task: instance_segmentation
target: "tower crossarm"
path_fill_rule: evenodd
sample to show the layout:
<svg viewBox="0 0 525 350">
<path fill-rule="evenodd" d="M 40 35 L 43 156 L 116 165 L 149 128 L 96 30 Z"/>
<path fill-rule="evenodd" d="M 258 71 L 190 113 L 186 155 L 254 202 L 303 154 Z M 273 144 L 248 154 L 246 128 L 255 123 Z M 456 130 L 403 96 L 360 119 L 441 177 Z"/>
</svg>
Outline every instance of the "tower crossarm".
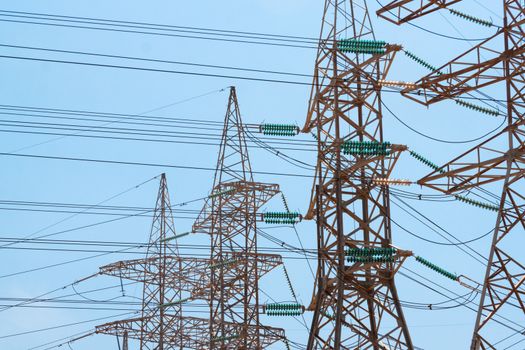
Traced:
<svg viewBox="0 0 525 350">
<path fill-rule="evenodd" d="M 243 211 L 238 209 L 248 204 L 246 202 L 249 198 L 250 209 L 255 212 L 273 197 L 280 192 L 279 185 L 245 181 L 242 180 L 233 182 L 221 183 L 215 186 L 205 204 L 193 226 L 192 232 L 197 233 L 211 233 L 214 222 L 219 214 L 215 212 L 215 201 L 221 200 L 221 210 L 220 214 L 223 225 L 228 225 L 228 221 L 232 225 L 231 230 L 233 233 L 236 229 L 236 222 L 247 219 L 243 216 Z"/>
<path fill-rule="evenodd" d="M 461 0 L 394 0 L 383 6 L 376 12 L 378 16 L 398 25 L 418 18 L 460 2 Z"/>
<path fill-rule="evenodd" d="M 285 339 L 284 330 L 279 328 L 263 326 L 258 327 L 245 327 L 241 324 L 226 322 L 220 326 L 224 331 L 223 336 L 210 339 L 209 328 L 209 320 L 200 318 L 186 316 L 182 318 L 178 316 L 165 314 L 166 330 L 163 338 L 164 349 L 206 349 L 211 342 L 221 343 L 221 349 L 239 349 L 240 339 L 248 339 L 248 344 L 253 343 L 250 341 L 259 336 L 264 348 Z M 156 332 L 145 332 L 141 325 L 145 323 L 154 322 L 154 317 L 150 316 L 146 316 L 122 320 L 114 321 L 96 327 L 95 333 L 120 336 L 126 334 L 129 338 L 154 344 L 159 342 L 160 338 Z M 254 347 L 250 347 L 245 350 L 259 350 Z"/>
<path fill-rule="evenodd" d="M 312 90 L 306 120 L 301 132 L 311 132 L 314 128 L 333 123 L 335 118 L 344 118 L 344 122 L 350 124 L 354 129 L 365 133 L 365 138 L 373 139 L 373 135 L 366 135 L 367 129 L 346 116 L 348 112 L 355 111 L 361 107 L 375 109 L 376 92 L 382 88 L 380 82 L 386 79 L 394 60 L 395 56 L 401 49 L 400 45 L 385 44 L 384 52 L 372 55 L 361 60 L 355 60 L 352 54 L 339 49 L 338 42 L 331 39 L 321 39 L 319 43 L 318 54 L 314 76 L 314 86 L 318 89 Z M 339 102 L 342 107 L 340 113 L 332 113 L 331 117 L 317 118 L 316 110 L 330 108 L 329 104 L 331 100 L 329 96 L 336 83 L 341 90 Z M 330 55 L 336 55 L 344 68 L 334 72 L 331 67 Z M 366 121 L 372 125 L 376 120 L 372 118 Z"/>
<path fill-rule="evenodd" d="M 165 314 L 164 317 L 165 332 L 162 338 L 164 345 L 164 349 L 204 349 L 206 345 L 206 339 L 209 338 L 207 320 L 191 317 L 183 317 Z M 160 339 L 159 333 L 155 331 L 149 332 L 142 328 L 144 324 L 155 322 L 155 316 L 146 316 L 136 318 L 114 321 L 96 327 L 96 334 L 102 334 L 122 336 L 126 333 L 129 338 L 153 344 L 159 343 Z"/>
<path fill-rule="evenodd" d="M 224 280 L 222 290 L 224 298 L 228 300 L 235 299 L 236 295 L 240 295 L 243 287 L 242 282 L 243 277 L 243 272 L 247 270 L 256 270 L 257 274 L 257 279 L 261 279 L 265 275 L 275 268 L 282 264 L 282 256 L 275 254 L 250 253 L 246 254 L 242 252 L 224 252 L 222 261 L 215 261 L 208 266 L 207 272 L 203 277 L 202 284 L 191 291 L 194 298 L 204 299 L 211 298 L 210 291 L 210 285 L 213 283 L 211 273 L 215 270 L 222 269 Z"/>
<path fill-rule="evenodd" d="M 408 149 L 407 145 L 393 144 L 389 146 L 388 155 L 381 155 L 375 154 L 365 155 L 363 154 L 358 157 L 346 157 L 341 153 L 341 162 L 346 165 L 340 172 L 340 179 L 346 181 L 361 179 L 364 183 L 368 182 L 371 187 L 373 184 L 373 179 L 378 178 L 388 178 L 392 173 L 396 164 L 404 151 Z M 315 217 L 316 199 L 314 191 L 312 191 L 309 208 L 305 217 L 307 220 L 311 220 Z M 326 174 L 331 168 L 332 172 L 336 166 L 334 157 L 332 159 L 333 163 L 325 169 Z M 330 159 L 328 155 L 330 151 L 328 148 L 323 148 L 322 151 L 326 159 Z M 335 178 L 328 178 L 325 180 L 327 184 L 332 184 L 338 180 Z M 332 154 L 335 147 L 342 147 L 333 145 L 332 148 Z M 331 136 L 327 135 L 327 141 Z M 316 173 L 319 173 L 317 168 Z M 381 163 L 381 167 L 378 166 Z"/>
<path fill-rule="evenodd" d="M 448 194 L 452 194 L 468 190 L 472 188 L 499 181 L 504 181 L 508 176 L 511 180 L 522 175 L 525 165 L 525 131 L 523 128 L 523 120 L 506 128 L 482 143 L 474 147 L 420 179 L 417 183 L 420 185 L 435 189 Z M 516 147 L 509 150 L 507 145 L 502 142 L 502 137 L 506 137 L 510 133 L 516 141 L 514 144 Z M 508 166 L 508 160 L 510 163 L 510 169 Z"/>
<path fill-rule="evenodd" d="M 167 276 L 164 282 L 166 286 L 176 288 L 180 290 L 188 292 L 205 287 L 205 280 L 209 273 L 210 265 L 210 259 L 173 256 L 169 256 L 163 257 L 155 256 L 150 258 L 142 259 L 126 260 L 113 263 L 100 267 L 99 274 L 104 275 L 113 276 L 143 283 L 161 283 L 157 277 L 159 264 L 165 264 Z"/>
<path fill-rule="evenodd" d="M 406 97 L 422 104 L 429 105 L 443 100 L 456 98 L 473 91 L 510 79 L 518 78 L 522 74 L 524 69 L 522 60 L 520 58 L 525 52 L 525 43 L 522 39 L 509 48 L 501 50 L 503 28 L 494 35 L 453 59 L 436 70 L 417 81 L 413 86 L 405 88 L 401 93 Z M 510 27 L 518 35 L 525 35 L 520 25 Z M 504 68 L 508 65 L 512 65 L 516 67 L 507 75 Z"/>
</svg>

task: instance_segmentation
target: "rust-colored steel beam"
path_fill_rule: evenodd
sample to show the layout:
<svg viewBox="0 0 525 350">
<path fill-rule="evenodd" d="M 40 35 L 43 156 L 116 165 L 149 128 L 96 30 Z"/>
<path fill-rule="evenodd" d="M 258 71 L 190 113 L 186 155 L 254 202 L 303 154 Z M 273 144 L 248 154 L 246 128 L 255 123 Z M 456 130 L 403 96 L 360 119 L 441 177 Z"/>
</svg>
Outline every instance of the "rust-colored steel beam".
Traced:
<svg viewBox="0 0 525 350">
<path fill-rule="evenodd" d="M 138 282 L 158 283 L 162 282 L 156 278 L 157 271 L 149 269 L 150 266 L 157 266 L 163 263 L 166 267 L 166 277 L 163 282 L 166 287 L 171 288 L 177 288 L 182 291 L 191 293 L 196 289 L 205 289 L 208 285 L 207 279 L 211 263 L 209 259 L 184 257 L 175 255 L 154 256 L 144 259 L 139 259 L 120 261 L 100 267 L 99 274 L 117 277 Z"/>
<path fill-rule="evenodd" d="M 459 2 L 463 0 L 395 0 L 380 8 L 376 13 L 378 16 L 398 25 L 408 22 L 444 8 Z"/>
<path fill-rule="evenodd" d="M 381 81 L 386 79 L 389 69 L 400 46 L 385 44 L 380 50 L 365 54 L 340 49 L 338 40 L 349 39 L 340 45 L 366 51 L 370 40 L 375 40 L 366 1 L 326 0 L 309 108 L 303 132 L 315 132 L 318 142 L 317 178 L 307 218 L 317 220 L 318 266 L 313 299 L 309 307 L 314 313 L 307 349 L 414 349 L 399 300 L 394 280 L 395 274 L 410 252 L 401 252 L 388 259 L 371 262 L 346 262 L 346 250 L 352 248 L 367 248 L 392 247 L 392 241 L 388 186 L 377 186 L 371 179 L 389 177 L 400 155 L 407 147 L 399 145 L 390 145 L 389 151 L 377 154 L 370 152 L 345 153 L 342 148 L 345 143 L 352 142 L 384 145 L 381 104 Z"/>
</svg>

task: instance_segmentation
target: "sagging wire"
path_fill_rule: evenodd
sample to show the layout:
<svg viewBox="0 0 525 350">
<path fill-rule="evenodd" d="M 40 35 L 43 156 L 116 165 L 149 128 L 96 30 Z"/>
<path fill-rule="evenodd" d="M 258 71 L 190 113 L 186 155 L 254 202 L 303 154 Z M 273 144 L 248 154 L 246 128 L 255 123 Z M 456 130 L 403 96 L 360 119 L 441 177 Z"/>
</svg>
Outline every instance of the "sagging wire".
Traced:
<svg viewBox="0 0 525 350">
<path fill-rule="evenodd" d="M 248 138 L 252 140 L 256 144 L 260 147 L 272 154 L 295 166 L 303 169 L 310 170 L 315 169 L 315 166 L 312 165 L 292 157 L 283 152 L 277 150 L 265 142 L 256 137 L 247 127 L 246 132 Z"/>
</svg>

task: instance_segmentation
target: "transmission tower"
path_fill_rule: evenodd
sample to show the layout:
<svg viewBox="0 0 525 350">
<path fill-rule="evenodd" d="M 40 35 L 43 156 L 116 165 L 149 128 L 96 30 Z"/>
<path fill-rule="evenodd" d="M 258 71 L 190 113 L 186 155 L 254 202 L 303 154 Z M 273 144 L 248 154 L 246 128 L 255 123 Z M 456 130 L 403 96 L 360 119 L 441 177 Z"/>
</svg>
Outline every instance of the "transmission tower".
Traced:
<svg viewBox="0 0 525 350">
<path fill-rule="evenodd" d="M 400 155 L 406 146 L 390 144 L 384 140 L 382 121 L 380 81 L 385 79 L 399 47 L 375 40 L 366 1 L 326 0 L 309 109 L 303 132 L 314 131 L 318 142 L 318 154 L 315 191 L 307 217 L 317 221 L 318 265 L 314 295 L 309 309 L 314 311 L 308 349 L 414 349 L 394 282 L 394 276 L 410 252 L 392 248 L 392 242 L 388 185 L 378 185 L 375 180 L 387 181 Z"/>
<path fill-rule="evenodd" d="M 211 241 L 211 276 L 209 301 L 210 307 L 209 331 L 212 340 L 228 337 L 228 342 L 211 341 L 208 348 L 213 349 L 263 349 L 278 341 L 285 341 L 284 330 L 262 326 L 259 320 L 261 306 L 259 296 L 259 279 L 273 269 L 283 263 L 280 255 L 257 253 L 257 229 L 258 211 L 263 205 L 280 191 L 278 185 L 254 182 L 246 144 L 244 127 L 242 122 L 235 88 L 231 87 L 220 148 L 212 191 L 193 227 L 193 232 L 209 234 Z M 241 331 L 236 334 L 229 333 L 223 326 L 229 323 L 239 325 Z"/>
<path fill-rule="evenodd" d="M 414 88 L 404 90 L 405 96 L 427 105 L 446 99 L 451 99 L 485 113 L 486 109 L 458 99 L 462 95 L 487 86 L 501 82 L 505 85 L 507 126 L 503 130 L 422 178 L 418 183 L 448 194 L 456 194 L 498 181 L 503 183 L 499 206 L 495 208 L 498 213 L 476 320 L 471 349 L 496 349 L 499 343 L 497 338 L 503 326 L 507 326 L 509 319 L 519 319 L 518 324 L 525 323 L 525 304 L 524 300 L 525 265 L 517 259 L 523 254 L 516 247 L 523 244 L 518 235 L 523 234 L 525 223 L 524 171 L 523 167 L 525 147 L 525 98 L 524 94 L 525 84 L 525 34 L 523 25 L 525 12 L 523 1 L 513 0 L 502 0 L 503 10 L 503 25 L 497 33 L 417 82 Z M 524 329 L 512 329 L 512 335 L 520 334 Z M 413 13 L 423 13 L 417 10 Z"/>
<path fill-rule="evenodd" d="M 96 334 L 108 334 L 123 337 L 125 347 L 127 347 L 127 338 L 140 341 L 140 350 L 201 349 L 205 346 L 207 337 L 207 321 L 181 314 L 183 302 L 192 298 L 195 291 L 201 291 L 206 289 L 206 277 L 209 266 L 209 259 L 181 258 L 178 253 L 176 246 L 167 243 L 166 239 L 175 233 L 173 218 L 165 174 L 162 173 L 146 257 L 141 259 L 121 261 L 101 267 L 99 271 L 99 275 L 108 275 L 143 283 L 142 313 L 140 317 L 112 322 L 96 327 Z"/>
</svg>

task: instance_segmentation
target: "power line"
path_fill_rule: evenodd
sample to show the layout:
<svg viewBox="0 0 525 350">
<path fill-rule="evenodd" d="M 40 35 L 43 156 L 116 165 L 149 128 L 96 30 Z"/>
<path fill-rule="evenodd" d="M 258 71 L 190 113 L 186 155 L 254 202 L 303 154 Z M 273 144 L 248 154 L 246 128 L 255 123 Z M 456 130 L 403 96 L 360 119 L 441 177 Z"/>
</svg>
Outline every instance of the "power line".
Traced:
<svg viewBox="0 0 525 350">
<path fill-rule="evenodd" d="M 150 136 L 159 137 L 162 139 L 145 139 L 143 140 L 162 141 L 166 138 L 170 141 L 174 139 L 192 139 L 203 140 L 220 141 L 220 135 L 211 133 L 174 131 L 154 129 L 145 129 L 101 126 L 77 124 L 53 123 L 45 122 L 23 121 L 16 121 L 0 119 L 0 126 L 15 128 L 25 128 L 50 130 L 79 131 L 100 134 L 134 135 L 141 136 Z M 288 139 L 277 139 L 273 140 L 268 138 L 267 144 L 292 145 L 298 147 L 300 146 L 308 148 L 297 148 L 293 150 L 314 150 L 313 145 L 306 144 L 292 141 Z M 254 147 L 261 147 L 256 144 Z M 249 139 L 248 142 L 254 142 Z M 74 134 L 70 136 L 78 136 Z"/>
<path fill-rule="evenodd" d="M 101 68 L 110 68 L 137 71 L 141 71 L 161 73 L 176 74 L 195 76 L 221 78 L 234 79 L 270 83 L 274 83 L 290 85 L 307 86 L 311 87 L 311 82 L 296 81 L 292 80 L 274 79 L 241 76 L 217 74 L 174 70 L 155 68 L 131 66 L 112 64 L 108 64 L 88 62 L 41 58 L 35 57 L 4 55 L 0 55 L 0 58 L 28 61 L 32 61 L 74 65 L 87 66 Z M 470 99 L 480 101 L 504 102 L 506 101 L 492 98 L 479 98 L 466 96 L 462 99 Z M 400 93 L 400 89 L 381 89 L 382 92 Z M 418 95 L 418 92 L 409 92 L 406 94 L 414 95 Z M 375 92 L 375 89 L 362 89 L 363 91 L 374 90 Z M 431 97 L 435 95 L 428 94 L 427 96 Z"/>
<path fill-rule="evenodd" d="M 118 55 L 114 55 L 90 52 L 82 51 L 66 50 L 47 48 L 40 47 L 24 46 L 4 44 L 0 44 L 0 47 L 20 49 L 37 51 L 59 53 L 71 54 L 98 57 L 117 59 L 129 60 L 143 62 L 158 63 L 178 65 L 189 66 L 194 67 L 219 69 L 258 73 L 281 75 L 303 77 L 313 78 L 312 74 L 308 74 L 289 72 L 249 68 L 230 66 L 226 66 L 178 61 L 157 59 L 138 57 Z"/>
<path fill-rule="evenodd" d="M 80 258 L 65 261 L 58 263 L 51 264 L 17 272 L 0 275 L 0 279 L 17 276 L 28 273 L 35 272 L 51 268 L 59 267 L 83 261 L 89 260 L 107 255 L 121 253 L 129 250 L 133 248 L 139 248 L 142 246 L 137 246 L 135 247 L 125 248 L 120 250 L 106 251 L 98 254 Z M 15 248 L 1 246 L 0 249 L 6 249 L 4 248 L 13 249 L 25 249 L 23 248 Z"/>
<path fill-rule="evenodd" d="M 460 241 L 457 237 L 446 230 L 441 226 L 404 201 L 393 194 L 392 197 L 410 209 L 410 210 L 405 209 L 394 200 L 392 200 L 392 203 L 424 225 L 437 234 L 446 240 L 451 244 L 454 239 L 458 244 L 453 245 L 478 262 L 484 266 L 487 259 L 482 255 L 478 252 L 472 248 L 466 243 Z M 416 217 L 413 213 L 416 213 L 431 224 L 430 225 L 421 219 Z M 471 251 L 469 253 L 467 249 Z"/>
<path fill-rule="evenodd" d="M 402 269 L 408 271 L 413 274 L 426 281 L 456 296 L 456 297 L 460 297 L 460 295 L 454 292 L 440 284 L 428 279 L 417 273 L 403 266 Z M 522 329 L 523 327 L 517 323 L 501 315 L 496 315 L 503 321 L 495 320 L 499 324 L 515 332 L 520 332 L 508 324 L 512 324 Z M 443 296 L 448 297 L 448 296 L 441 292 L 435 289 L 416 279 L 414 279 L 399 271 L 400 274 L 433 291 Z M 476 313 L 477 313 L 477 304 L 476 308 L 469 306 L 473 301 L 472 301 L 467 304 L 466 302 L 463 306 Z"/>
<path fill-rule="evenodd" d="M 178 26 L 169 24 L 156 24 L 145 22 L 127 21 L 110 19 L 106 19 L 87 17 L 83 17 L 62 15 L 30 12 L 0 10 L 0 13 L 22 15 L 30 15 L 54 18 L 59 19 L 65 19 L 84 20 L 108 23 L 116 24 L 153 26 L 157 28 L 193 30 L 198 30 L 229 34 L 242 34 L 278 38 L 282 38 L 295 40 L 300 39 L 310 41 L 314 41 L 317 43 L 317 38 L 308 37 L 266 33 L 229 30 L 213 28 Z"/>
<path fill-rule="evenodd" d="M 472 139 L 466 140 L 446 140 L 439 138 L 434 137 L 419 131 L 414 128 L 406 123 L 400 118 L 381 100 L 382 106 L 386 108 L 389 113 L 399 122 L 407 128 L 413 132 L 419 135 L 437 142 L 445 143 L 450 144 L 460 144 L 469 143 L 473 142 L 478 141 L 488 136 L 497 131 L 506 123 L 506 119 L 502 119 L 502 121 L 497 127 L 490 131 L 478 137 Z"/>
<path fill-rule="evenodd" d="M 73 20 L 70 18 L 80 18 L 80 17 L 45 15 L 33 14 L 36 16 L 15 15 L 7 13 L 3 10 L 0 14 L 1 17 L 19 18 L 17 19 L 6 19 L 0 18 L 1 22 L 27 24 L 67 28 L 96 30 L 108 32 L 152 35 L 164 37 L 170 37 L 194 39 L 234 43 L 264 45 L 288 48 L 317 49 L 318 39 L 303 38 L 290 36 L 257 33 L 228 31 L 213 29 L 173 26 L 110 20 L 81 18 L 81 20 Z M 52 17 L 54 18 L 46 18 L 41 16 Z M 32 21 L 34 20 L 40 20 L 40 22 Z"/>
<path fill-rule="evenodd" d="M 0 152 L 0 156 L 4 156 L 36 159 L 59 160 L 73 161 L 93 163 L 108 164 L 123 165 L 142 166 L 151 167 L 170 168 L 190 170 L 196 170 L 215 171 L 215 168 L 192 166 L 188 166 L 156 163 L 138 162 L 132 162 L 112 160 L 94 159 L 70 157 L 50 156 L 46 155 L 26 154 Z M 313 178 L 314 175 L 288 173 L 272 172 L 260 171 L 251 171 L 255 174 L 289 177 L 309 178 Z"/>
<path fill-rule="evenodd" d="M 6 55 L 0 55 L 0 58 L 29 61 L 33 61 L 64 64 L 86 66 L 101 68 L 112 68 L 136 71 L 141 71 L 163 73 L 187 75 L 194 76 L 209 77 L 233 79 L 245 80 L 292 85 L 311 86 L 311 83 L 278 79 L 271 79 L 251 77 L 219 74 L 205 73 L 194 72 L 175 70 L 130 66 L 111 64 L 96 63 L 64 60 L 30 57 Z"/>
<path fill-rule="evenodd" d="M 128 141 L 143 142 L 165 143 L 174 144 L 202 145 L 207 146 L 218 146 L 220 143 L 204 142 L 197 142 L 181 140 L 170 140 L 154 139 L 134 137 L 105 136 L 103 135 L 88 135 L 77 133 L 72 134 L 56 132 L 29 131 L 6 129 L 0 129 L 0 132 L 6 133 L 19 134 L 42 135 L 51 135 L 68 137 L 72 137 L 92 139 Z M 275 147 L 280 150 L 287 150 L 311 152 L 314 150 L 311 150 L 284 146 L 282 147 Z M 258 145 L 251 144 L 246 146 L 249 148 L 257 148 L 261 149 L 265 148 Z"/>
<path fill-rule="evenodd" d="M 155 176 L 132 187 L 128 188 L 97 203 L 96 205 L 100 205 L 130 192 L 131 191 L 135 190 L 159 177 Z M 73 214 L 66 217 L 44 227 L 22 238 L 22 240 L 26 240 L 31 237 L 50 228 L 55 226 L 68 220 L 69 220 L 79 214 Z M 108 220 L 108 222 L 120 220 L 122 218 L 116 218 L 118 219 Z M 50 235 L 45 235 L 36 238 L 48 237 Z M 14 243 L 6 245 L 0 246 L 1 247 L 5 247 L 9 245 L 16 244 Z M 91 227 L 95 225 L 88 225 L 85 227 Z M 91 209 L 89 208 L 85 208 L 84 211 Z M 138 214 L 133 214 L 136 215 Z"/>
<path fill-rule="evenodd" d="M 224 89 L 220 89 L 209 91 L 208 92 L 186 98 L 157 107 L 145 111 L 137 115 L 137 117 L 140 117 L 150 113 L 159 111 L 166 108 L 175 106 L 183 103 L 207 96 L 215 93 L 224 91 L 226 89 L 222 88 Z M 17 152 L 52 142 L 65 138 L 67 136 L 62 136 L 25 146 L 12 151 L 10 152 Z M 50 111 L 56 112 L 57 110 L 50 109 L 46 109 L 46 113 Z M 108 125 L 114 123 L 111 121 L 103 125 Z M 4 109 L 8 107 L 15 107 L 11 106 L 3 105 Z"/>
<path fill-rule="evenodd" d="M 115 315 L 102 317 L 88 320 L 70 323 L 49 327 L 22 332 L 16 333 L 0 336 L 0 339 L 4 339 L 9 338 L 42 332 L 52 330 L 69 327 L 92 322 L 118 317 L 126 315 L 133 314 L 133 312 L 128 312 Z"/>
</svg>

